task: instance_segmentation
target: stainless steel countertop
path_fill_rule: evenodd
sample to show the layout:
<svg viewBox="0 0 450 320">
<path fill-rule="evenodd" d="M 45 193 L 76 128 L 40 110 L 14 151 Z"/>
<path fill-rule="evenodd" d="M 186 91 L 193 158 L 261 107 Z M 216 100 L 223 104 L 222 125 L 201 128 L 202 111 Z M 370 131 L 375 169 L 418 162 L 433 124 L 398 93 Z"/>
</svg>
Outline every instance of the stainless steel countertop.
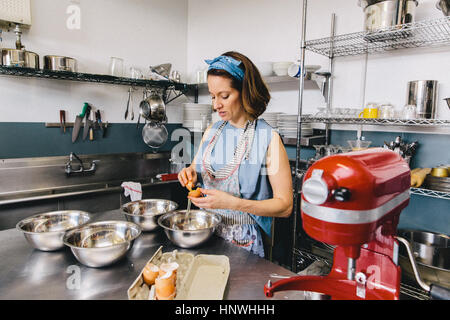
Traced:
<svg viewBox="0 0 450 320">
<path fill-rule="evenodd" d="M 111 266 L 99 269 L 89 268 L 79 263 L 68 248 L 55 252 L 41 252 L 30 247 L 26 241 L 22 233 L 14 229 L 0 231 L 0 299 L 37 300 L 45 299 L 56 300 L 108 299 L 115 300 L 127 299 L 127 290 L 135 280 L 146 263 L 162 244 L 164 252 L 175 250 L 191 252 L 193 254 L 214 254 L 229 256 L 231 269 L 224 297 L 225 300 L 264 300 L 305 299 L 302 291 L 288 291 L 276 293 L 272 299 L 266 298 L 263 291 L 263 286 L 270 279 L 269 275 L 273 273 L 290 276 L 295 275 L 291 271 L 224 241 L 215 236 L 203 245 L 197 248 L 187 250 L 176 247 L 168 239 L 162 230 L 149 233 L 143 233 L 135 242 L 133 247 L 123 259 Z M 92 215 L 94 221 L 105 220 L 125 220 L 119 209 Z M 80 279 L 79 288 L 73 288 L 75 276 L 73 268 L 79 270 Z M 273 283 L 279 279 L 272 279 Z"/>
</svg>

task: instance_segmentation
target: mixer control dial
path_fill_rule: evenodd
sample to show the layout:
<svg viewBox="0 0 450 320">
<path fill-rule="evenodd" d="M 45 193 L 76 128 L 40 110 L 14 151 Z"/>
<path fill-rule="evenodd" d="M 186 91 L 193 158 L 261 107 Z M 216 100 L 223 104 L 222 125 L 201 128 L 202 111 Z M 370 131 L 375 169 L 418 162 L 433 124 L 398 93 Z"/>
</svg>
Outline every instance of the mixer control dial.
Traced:
<svg viewBox="0 0 450 320">
<path fill-rule="evenodd" d="M 341 202 L 348 201 L 349 201 L 351 197 L 351 193 L 349 189 L 345 188 L 340 188 L 333 190 L 332 193 L 335 199 L 336 200 Z"/>
</svg>

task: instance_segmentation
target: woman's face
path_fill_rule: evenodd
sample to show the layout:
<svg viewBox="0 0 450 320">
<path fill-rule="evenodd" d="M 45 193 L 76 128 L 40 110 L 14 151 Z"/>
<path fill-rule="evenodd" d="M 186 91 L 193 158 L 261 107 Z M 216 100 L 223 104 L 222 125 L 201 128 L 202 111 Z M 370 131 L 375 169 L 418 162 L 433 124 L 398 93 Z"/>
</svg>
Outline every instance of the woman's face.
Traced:
<svg viewBox="0 0 450 320">
<path fill-rule="evenodd" d="M 244 109 L 241 105 L 241 100 L 239 91 L 231 87 L 231 80 L 225 77 L 214 75 L 208 75 L 208 84 L 209 90 L 212 100 L 213 107 L 215 111 L 217 111 L 219 115 L 223 121 L 228 121 L 237 122 L 241 117 L 245 115 Z"/>
</svg>

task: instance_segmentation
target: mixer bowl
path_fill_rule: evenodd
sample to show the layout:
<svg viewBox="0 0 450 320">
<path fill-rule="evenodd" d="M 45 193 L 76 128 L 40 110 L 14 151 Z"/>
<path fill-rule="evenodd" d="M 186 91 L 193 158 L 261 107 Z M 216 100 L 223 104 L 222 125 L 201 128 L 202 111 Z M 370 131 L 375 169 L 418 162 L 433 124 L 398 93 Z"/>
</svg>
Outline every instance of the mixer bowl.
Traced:
<svg viewBox="0 0 450 320">
<path fill-rule="evenodd" d="M 165 214 L 158 219 L 158 223 L 164 230 L 170 241 L 176 245 L 183 248 L 189 248 L 197 246 L 207 241 L 212 235 L 216 227 L 221 221 L 221 217 L 217 214 L 202 210 L 190 210 L 189 218 L 186 217 L 186 209 Z"/>
<path fill-rule="evenodd" d="M 83 225 L 89 222 L 90 218 L 89 214 L 87 212 L 79 211 L 54 211 L 56 212 L 51 212 L 39 214 L 24 219 L 17 223 L 16 228 L 23 233 L 26 239 L 31 246 L 42 251 L 55 251 L 64 247 L 63 238 L 65 232 L 72 229 Z"/>
<path fill-rule="evenodd" d="M 174 202 L 169 200 L 155 199 L 147 199 L 145 200 L 141 200 L 128 203 L 122 206 L 122 212 L 125 216 L 127 220 L 136 224 L 140 226 L 143 231 L 152 231 L 159 227 L 158 222 L 158 218 L 163 214 L 171 212 L 178 208 L 178 204 Z"/>
<path fill-rule="evenodd" d="M 109 265 L 121 259 L 131 248 L 135 240 L 141 233 L 141 228 L 137 225 L 133 223 L 124 221 L 103 221 L 90 224 L 70 231 L 65 234 L 63 240 L 64 244 L 71 248 L 73 254 L 79 262 L 89 267 L 101 267 Z"/>
</svg>

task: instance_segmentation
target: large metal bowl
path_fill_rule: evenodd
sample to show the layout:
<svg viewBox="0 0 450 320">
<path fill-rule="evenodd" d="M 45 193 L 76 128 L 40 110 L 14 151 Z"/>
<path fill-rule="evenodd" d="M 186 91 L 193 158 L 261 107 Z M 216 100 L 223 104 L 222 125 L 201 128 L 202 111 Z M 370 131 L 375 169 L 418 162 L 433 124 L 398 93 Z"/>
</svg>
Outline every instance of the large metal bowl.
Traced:
<svg viewBox="0 0 450 320">
<path fill-rule="evenodd" d="M 164 230 L 170 241 L 176 245 L 183 248 L 189 248 L 197 246 L 207 241 L 212 235 L 216 227 L 221 221 L 221 217 L 217 214 L 201 210 L 191 210 L 188 219 L 186 216 L 186 209 L 165 214 L 158 219 L 158 223 Z"/>
<path fill-rule="evenodd" d="M 53 251 L 58 250 L 64 247 L 63 239 L 64 233 L 76 227 L 84 225 L 89 222 L 90 218 L 89 213 L 82 211 L 72 211 L 58 211 L 39 214 L 24 219 L 17 223 L 16 227 L 19 231 L 23 232 L 26 239 L 31 246 L 42 251 Z"/>
<path fill-rule="evenodd" d="M 124 221 L 104 221 L 89 224 L 85 226 L 71 230 L 65 234 L 63 240 L 64 244 L 70 247 L 74 255 L 80 263 L 90 267 L 103 267 L 112 264 L 122 258 L 132 246 L 135 240 L 141 233 L 141 228 L 137 225 L 133 223 Z"/>
<path fill-rule="evenodd" d="M 144 200 L 136 201 L 128 203 L 122 206 L 122 211 L 128 221 L 132 222 L 140 226 L 143 231 L 152 231 L 159 227 L 158 222 L 158 218 L 163 214 L 171 212 L 178 208 L 178 204 L 174 202 L 169 200 L 155 199 L 148 199 Z"/>
</svg>

